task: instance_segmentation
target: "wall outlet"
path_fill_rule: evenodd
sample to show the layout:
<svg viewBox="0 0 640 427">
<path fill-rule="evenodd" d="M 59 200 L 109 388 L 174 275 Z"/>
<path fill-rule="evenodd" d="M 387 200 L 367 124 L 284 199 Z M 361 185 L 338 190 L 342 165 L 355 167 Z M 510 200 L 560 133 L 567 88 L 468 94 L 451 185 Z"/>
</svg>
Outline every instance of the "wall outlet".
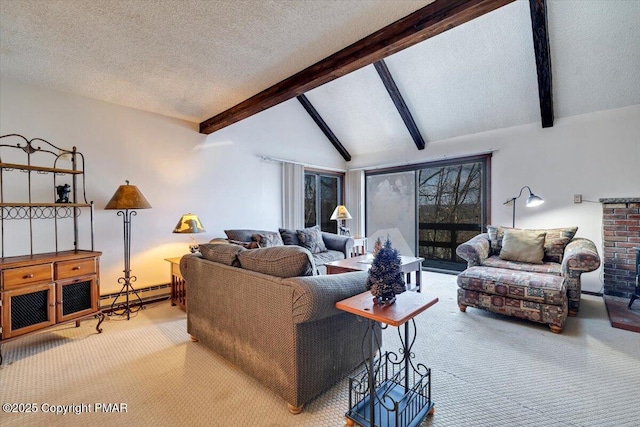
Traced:
<svg viewBox="0 0 640 427">
<path fill-rule="evenodd" d="M 577 203 L 582 203 L 582 195 L 580 194 L 574 194 L 574 203 L 579 204 Z"/>
</svg>

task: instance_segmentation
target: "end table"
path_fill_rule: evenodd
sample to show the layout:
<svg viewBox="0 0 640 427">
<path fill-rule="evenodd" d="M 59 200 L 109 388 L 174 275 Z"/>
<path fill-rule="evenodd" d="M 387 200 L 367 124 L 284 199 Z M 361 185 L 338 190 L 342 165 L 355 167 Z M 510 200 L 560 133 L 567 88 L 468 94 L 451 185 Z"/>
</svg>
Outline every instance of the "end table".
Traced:
<svg viewBox="0 0 640 427">
<path fill-rule="evenodd" d="M 186 283 L 180 272 L 180 261 L 182 257 L 174 257 L 172 258 L 165 258 L 165 261 L 170 262 L 171 282 L 171 305 L 175 306 L 177 305 L 186 311 Z"/>
<path fill-rule="evenodd" d="M 416 335 L 415 317 L 438 302 L 437 298 L 411 292 L 405 292 L 396 296 L 396 302 L 390 305 L 378 305 L 373 303 L 373 297 L 370 292 L 365 292 L 335 303 L 337 308 L 369 320 L 370 345 L 369 362 L 367 368 L 349 379 L 349 409 L 345 415 L 349 426 L 357 423 L 364 427 L 391 426 L 399 427 L 416 426 L 429 414 L 434 413 L 434 404 L 431 398 L 431 370 L 420 363 L 414 364 L 412 359 L 416 355 L 411 351 Z M 401 334 L 402 347 L 399 355 L 392 352 L 381 353 L 376 361 L 373 356 L 377 350 L 375 329 L 377 322 L 396 327 L 404 326 L 404 339 Z M 410 323 L 413 327 L 413 335 L 410 330 Z"/>
<path fill-rule="evenodd" d="M 352 253 L 351 255 L 352 257 L 362 255 L 366 255 L 367 251 L 367 237 L 353 237 L 354 243 L 354 245 L 352 249 Z"/>
</svg>

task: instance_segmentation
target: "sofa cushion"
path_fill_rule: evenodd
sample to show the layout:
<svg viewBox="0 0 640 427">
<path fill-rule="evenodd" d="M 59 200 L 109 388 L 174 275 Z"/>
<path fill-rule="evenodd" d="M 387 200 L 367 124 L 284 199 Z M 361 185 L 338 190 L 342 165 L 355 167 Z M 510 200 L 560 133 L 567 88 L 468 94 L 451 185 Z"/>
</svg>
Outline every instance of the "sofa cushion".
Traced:
<svg viewBox="0 0 640 427">
<path fill-rule="evenodd" d="M 313 258 L 309 251 L 299 246 L 274 246 L 272 247 L 246 250 L 239 253 L 238 257 L 241 267 L 245 269 L 265 274 L 283 278 L 314 275 L 316 270 Z"/>
<path fill-rule="evenodd" d="M 252 241 L 252 235 L 254 234 L 267 233 L 271 232 L 266 230 L 242 229 L 234 229 L 232 230 L 224 230 L 225 234 L 227 235 L 228 239 L 233 240 L 244 242 L 248 242 Z"/>
<path fill-rule="evenodd" d="M 332 250 L 328 250 L 326 251 L 313 254 L 314 261 L 317 267 L 325 264 L 329 262 L 345 259 L 345 256 L 343 252 Z"/>
<path fill-rule="evenodd" d="M 258 246 L 262 248 L 276 246 L 283 246 L 284 244 L 283 240 L 278 232 L 263 232 L 259 233 L 252 234 L 252 240 L 257 242 Z"/>
<path fill-rule="evenodd" d="M 325 252 L 327 249 L 325 245 L 322 237 L 322 233 L 318 225 L 312 227 L 301 230 L 297 230 L 298 238 L 301 246 L 307 249 L 312 253 L 316 253 Z"/>
<path fill-rule="evenodd" d="M 256 249 L 260 247 L 258 243 L 259 242 L 253 241 L 247 242 L 232 240 L 228 240 L 228 243 L 242 246 L 246 249 Z"/>
<path fill-rule="evenodd" d="M 209 243 L 199 245 L 199 250 L 203 258 L 212 261 L 231 266 L 239 267 L 240 263 L 238 259 L 238 254 L 247 250 L 243 247 L 235 244 Z"/>
<path fill-rule="evenodd" d="M 499 268 L 522 271 L 558 275 L 558 276 L 562 274 L 561 264 L 546 261 L 541 264 L 536 264 L 511 261 L 505 260 L 496 255 L 494 255 L 480 261 L 482 266 Z"/>
<path fill-rule="evenodd" d="M 283 241 L 285 245 L 300 245 L 300 244 L 296 230 L 292 230 L 281 228 L 279 228 L 279 232 Z"/>
<path fill-rule="evenodd" d="M 544 248 L 544 254 L 543 261 L 556 262 L 561 262 L 564 254 L 564 250 L 566 246 L 576 234 L 578 227 L 562 227 L 564 228 L 540 229 L 533 229 L 528 231 L 546 232 Z M 502 241 L 505 230 L 511 229 L 510 227 L 496 226 L 488 226 L 487 229 L 491 245 L 492 253 L 499 254 L 502 246 Z"/>
<path fill-rule="evenodd" d="M 499 257 L 504 260 L 523 262 L 537 264 L 541 264 L 544 256 L 544 246 L 546 233 L 526 230 L 506 229 L 502 241 L 502 246 Z"/>
<path fill-rule="evenodd" d="M 227 244 L 231 242 L 227 239 L 223 238 L 213 238 L 207 243 L 212 244 Z"/>
</svg>

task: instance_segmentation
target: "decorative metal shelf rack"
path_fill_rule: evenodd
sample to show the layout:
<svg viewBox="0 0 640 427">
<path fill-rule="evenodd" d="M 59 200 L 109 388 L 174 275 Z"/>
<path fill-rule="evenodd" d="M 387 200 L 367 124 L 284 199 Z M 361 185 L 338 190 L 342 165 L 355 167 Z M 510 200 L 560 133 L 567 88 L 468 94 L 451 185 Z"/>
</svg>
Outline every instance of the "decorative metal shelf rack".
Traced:
<svg viewBox="0 0 640 427">
<path fill-rule="evenodd" d="M 75 322 L 77 327 L 83 319 L 98 318 L 96 329 L 99 334 L 104 316 L 99 306 L 99 259 L 102 253 L 94 251 L 93 202 L 87 202 L 85 189 L 84 156 L 74 147 L 70 150 L 61 148 L 43 139 L 35 138 L 30 140 L 19 134 L 0 135 L 0 364 L 2 364 L 2 343 L 69 322 Z M 79 249 L 79 218 L 83 210 L 90 212 L 90 250 Z M 29 250 L 16 244 L 26 240 L 22 235 L 27 230 L 14 224 L 18 220 L 28 221 Z M 50 249 L 55 246 L 55 252 L 33 250 L 36 231 L 39 245 Z M 71 178 L 71 184 L 59 185 L 60 175 L 67 181 Z M 8 256 L 6 244 L 11 244 L 12 252 L 22 252 Z M 46 231 L 49 223 L 53 224 L 53 237 Z M 72 168 L 58 167 L 68 161 Z M 69 233 L 73 233 L 73 244 L 69 243 Z M 74 222 L 72 232 L 68 221 Z"/>
<path fill-rule="evenodd" d="M 0 136 L 0 225 L 2 233 L 1 244 L 1 256 L 5 258 L 5 231 L 6 221 L 15 220 L 29 220 L 29 240 L 30 254 L 34 253 L 33 237 L 33 220 L 46 219 L 53 219 L 55 246 L 55 251 L 59 252 L 59 219 L 73 218 L 73 249 L 78 251 L 78 218 L 81 214 L 83 208 L 89 208 L 90 214 L 90 247 L 94 250 L 93 202 L 87 201 L 84 174 L 84 156 L 74 147 L 70 150 L 61 148 L 41 138 L 28 139 L 22 135 L 14 134 Z M 71 196 L 69 203 L 41 202 L 33 202 L 32 177 L 33 172 L 40 175 L 52 175 L 51 190 L 52 199 L 55 200 L 55 189 L 58 183 L 58 177 L 70 175 L 72 182 L 70 186 Z M 8 173 L 25 172 L 27 183 L 27 202 L 9 202 L 5 200 L 5 183 Z M 2 156 L 2 152 L 9 149 L 19 150 L 25 158 L 24 163 L 5 163 Z M 36 165 L 34 160 L 36 156 L 43 157 L 48 156 L 53 167 Z M 71 169 L 57 167 L 62 160 L 71 162 Z M 14 144 L 8 144 L 3 141 L 14 139 L 21 141 Z"/>
</svg>

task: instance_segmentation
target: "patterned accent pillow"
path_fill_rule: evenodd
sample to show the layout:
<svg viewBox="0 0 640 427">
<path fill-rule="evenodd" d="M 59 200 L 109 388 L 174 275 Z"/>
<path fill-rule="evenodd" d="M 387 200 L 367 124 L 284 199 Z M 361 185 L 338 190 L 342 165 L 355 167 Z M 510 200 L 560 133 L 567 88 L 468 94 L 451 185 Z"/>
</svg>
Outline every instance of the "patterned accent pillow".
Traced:
<svg viewBox="0 0 640 427">
<path fill-rule="evenodd" d="M 316 271 L 314 260 L 309 251 L 299 246 L 276 246 L 274 247 L 254 249 L 241 252 L 238 257 L 242 268 L 260 273 L 283 278 L 305 276 L 313 276 Z"/>
<path fill-rule="evenodd" d="M 239 267 L 240 263 L 238 259 L 238 254 L 247 250 L 244 247 L 233 244 L 214 244 L 208 243 L 199 245 L 199 250 L 203 258 L 226 265 L 237 267 Z"/>
<path fill-rule="evenodd" d="M 304 229 L 305 230 L 297 230 L 297 235 L 301 246 L 307 249 L 312 253 L 318 253 L 327 251 L 322 235 L 320 228 L 316 224 L 316 226 Z"/>
<path fill-rule="evenodd" d="M 283 241 L 285 245 L 297 245 L 299 246 L 300 244 L 297 233 L 295 230 L 291 230 L 282 228 L 278 228 Z"/>
<path fill-rule="evenodd" d="M 285 246 L 280 235 L 278 232 L 263 232 L 261 233 L 257 233 L 252 235 L 252 240 L 256 242 L 260 248 L 263 248 L 275 246 Z"/>
<path fill-rule="evenodd" d="M 492 253 L 499 254 L 501 250 L 502 246 L 502 241 L 504 234 L 505 229 L 511 229 L 507 227 L 487 225 L 487 230 L 489 237 L 491 249 Z"/>
<path fill-rule="evenodd" d="M 578 227 L 567 227 L 563 228 L 546 229 L 534 230 L 531 231 L 547 232 L 546 233 L 544 249 L 545 252 L 544 261 L 561 263 L 566 245 L 571 241 L 577 232 Z"/>
</svg>

